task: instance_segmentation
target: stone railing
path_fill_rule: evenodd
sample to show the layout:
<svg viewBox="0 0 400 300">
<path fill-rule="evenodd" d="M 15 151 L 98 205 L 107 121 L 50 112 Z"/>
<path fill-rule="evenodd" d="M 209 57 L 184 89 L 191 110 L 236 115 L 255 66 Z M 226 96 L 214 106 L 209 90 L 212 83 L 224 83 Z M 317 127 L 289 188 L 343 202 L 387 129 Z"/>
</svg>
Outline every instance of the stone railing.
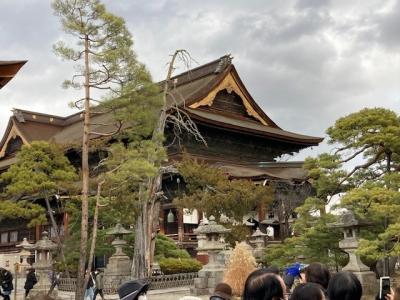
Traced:
<svg viewBox="0 0 400 300">
<path fill-rule="evenodd" d="M 197 278 L 198 274 L 197 272 L 193 273 L 186 273 L 167 275 L 154 276 L 147 278 L 150 283 L 150 290 L 154 290 L 172 288 L 190 286 L 194 284 L 194 279 Z M 107 282 L 105 279 L 103 292 L 106 294 L 117 294 L 117 288 L 124 282 L 128 280 L 128 278 L 119 278 L 121 279 L 116 279 Z M 76 285 L 76 278 L 60 278 L 60 282 L 58 288 L 61 291 L 74 292 Z"/>
<path fill-rule="evenodd" d="M 150 289 L 153 290 L 163 289 L 170 288 L 188 286 L 190 286 L 194 284 L 194 279 L 198 277 L 198 272 L 193 272 L 195 273 L 185 273 L 168 275 L 154 276 L 150 277 L 149 279 L 151 283 L 150 285 Z"/>
<path fill-rule="evenodd" d="M 60 278 L 58 288 L 60 291 L 73 292 L 75 291 L 76 287 L 76 278 Z"/>
</svg>

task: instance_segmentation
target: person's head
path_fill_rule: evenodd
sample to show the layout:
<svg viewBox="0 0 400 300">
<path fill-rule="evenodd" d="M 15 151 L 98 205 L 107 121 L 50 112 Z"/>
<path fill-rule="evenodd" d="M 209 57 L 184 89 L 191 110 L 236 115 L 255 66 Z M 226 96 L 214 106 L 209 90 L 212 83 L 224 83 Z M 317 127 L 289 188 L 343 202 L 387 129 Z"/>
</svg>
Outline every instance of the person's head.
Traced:
<svg viewBox="0 0 400 300">
<path fill-rule="evenodd" d="M 333 275 L 329 283 L 327 292 L 329 300 L 359 300 L 362 295 L 362 287 L 360 282 L 356 276 L 353 273 L 341 271 Z"/>
<path fill-rule="evenodd" d="M 283 298 L 285 287 L 284 283 L 281 277 L 278 275 L 270 273 L 261 273 L 257 270 L 250 274 L 247 279 L 245 283 L 244 291 L 243 296 L 243 300 L 277 300 Z M 252 273 L 257 273 L 256 276 Z"/>
<path fill-rule="evenodd" d="M 230 300 L 232 296 L 232 289 L 228 284 L 224 283 L 220 283 L 215 287 L 214 292 L 210 297 L 210 300 Z"/>
<path fill-rule="evenodd" d="M 269 266 L 265 268 L 264 268 L 260 270 L 264 270 L 266 274 L 267 273 L 272 273 L 278 275 L 279 275 L 279 268 L 276 266 L 272 265 L 270 266 Z"/>
<path fill-rule="evenodd" d="M 304 283 L 299 285 L 294 289 L 290 299 L 293 300 L 325 300 L 325 297 L 320 285 L 315 283 Z"/>
<path fill-rule="evenodd" d="M 316 283 L 320 285 L 326 290 L 328 286 L 330 279 L 330 273 L 328 269 L 323 265 L 319 263 L 312 263 L 306 267 L 304 271 L 305 279 L 305 280 L 308 284 L 308 282 Z"/>
</svg>

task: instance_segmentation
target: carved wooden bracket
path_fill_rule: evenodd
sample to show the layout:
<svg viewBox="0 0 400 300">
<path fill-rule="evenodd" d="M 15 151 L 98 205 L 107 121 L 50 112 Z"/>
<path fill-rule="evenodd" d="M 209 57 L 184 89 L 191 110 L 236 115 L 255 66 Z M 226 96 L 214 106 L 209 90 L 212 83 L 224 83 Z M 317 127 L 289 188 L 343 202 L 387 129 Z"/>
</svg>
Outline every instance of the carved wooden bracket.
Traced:
<svg viewBox="0 0 400 300">
<path fill-rule="evenodd" d="M 258 120 L 264 125 L 269 126 L 269 125 L 255 110 L 252 106 L 250 102 L 247 98 L 243 93 L 240 87 L 236 81 L 231 73 L 229 73 L 206 97 L 199 101 L 189 106 L 189 107 L 194 109 L 199 107 L 207 105 L 211 107 L 217 94 L 217 93 L 223 90 L 227 90 L 229 94 L 233 91 L 240 97 L 246 109 L 247 114 L 253 117 Z"/>
</svg>

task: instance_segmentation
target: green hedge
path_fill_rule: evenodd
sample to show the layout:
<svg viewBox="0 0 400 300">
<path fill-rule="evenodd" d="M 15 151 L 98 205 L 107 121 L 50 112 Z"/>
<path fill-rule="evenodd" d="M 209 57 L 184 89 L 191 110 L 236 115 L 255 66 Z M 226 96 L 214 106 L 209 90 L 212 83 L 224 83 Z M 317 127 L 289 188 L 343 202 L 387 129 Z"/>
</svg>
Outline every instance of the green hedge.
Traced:
<svg viewBox="0 0 400 300">
<path fill-rule="evenodd" d="M 160 267 L 163 273 L 167 275 L 169 274 L 186 273 L 197 272 L 202 268 L 202 264 L 200 262 L 195 259 L 187 258 L 164 258 L 159 260 Z"/>
<path fill-rule="evenodd" d="M 157 260 L 159 260 L 165 258 L 190 258 L 189 254 L 186 250 L 177 248 L 176 242 L 162 234 L 158 234 L 156 239 L 155 250 L 155 256 Z"/>
</svg>

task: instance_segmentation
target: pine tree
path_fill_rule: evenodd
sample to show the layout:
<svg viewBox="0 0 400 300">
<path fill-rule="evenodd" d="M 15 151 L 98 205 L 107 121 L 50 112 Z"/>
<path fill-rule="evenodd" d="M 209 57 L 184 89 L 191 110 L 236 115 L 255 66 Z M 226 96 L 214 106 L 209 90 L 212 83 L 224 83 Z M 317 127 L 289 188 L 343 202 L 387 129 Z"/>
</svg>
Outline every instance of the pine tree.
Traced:
<svg viewBox="0 0 400 300">
<path fill-rule="evenodd" d="M 188 159 L 184 159 L 178 166 L 179 174 L 183 176 L 185 187 L 185 193 L 176 199 L 175 203 L 181 207 L 192 209 L 199 208 L 209 216 L 214 215 L 218 220 L 222 215 L 234 221 L 241 223 L 245 215 L 263 205 L 267 206 L 273 201 L 273 193 L 272 188 L 268 186 L 256 185 L 250 180 L 230 180 L 226 174 L 221 169 L 210 167 L 206 163 Z"/>
<path fill-rule="evenodd" d="M 20 198 L 26 196 L 35 197 L 39 197 L 45 200 L 47 211 L 51 221 L 52 227 L 56 229 L 56 239 L 63 262 L 65 263 L 65 257 L 62 245 L 50 201 L 59 191 L 71 187 L 71 183 L 76 180 L 77 176 L 75 170 L 64 155 L 62 148 L 56 145 L 41 141 L 34 141 L 28 146 L 23 146 L 21 150 L 16 156 L 17 162 L 10 167 L 6 172 L 1 175 L 1 179 L 7 183 L 5 190 L 6 195 Z"/>
<path fill-rule="evenodd" d="M 55 13 L 60 17 L 64 31 L 72 35 L 77 42 L 74 48 L 71 43 L 59 42 L 54 47 L 57 54 L 64 59 L 82 63 L 77 66 L 78 73 L 74 75 L 72 80 L 65 81 L 64 87 L 84 88 L 84 97 L 74 102 L 75 106 L 80 109 L 84 108 L 84 120 L 82 140 L 82 214 L 81 225 L 80 258 L 75 299 L 81 300 L 86 283 L 84 279 L 85 269 L 85 263 L 87 258 L 88 224 L 89 172 L 89 149 L 91 137 L 112 136 L 118 133 L 122 127 L 122 121 L 126 119 L 126 112 L 136 112 L 142 117 L 147 111 L 148 105 L 124 107 L 126 103 L 131 103 L 133 98 L 140 94 L 140 101 L 148 94 L 147 87 L 151 81 L 150 75 L 141 63 L 137 61 L 136 56 L 132 49 L 132 38 L 125 25 L 124 20 L 108 12 L 103 4 L 98 0 L 54 0 L 52 4 Z M 100 103 L 95 113 L 119 109 L 114 115 L 116 122 L 108 125 L 116 127 L 114 131 L 107 133 L 95 132 L 91 130 L 93 105 Z M 103 102 L 93 98 L 93 89 L 107 92 L 106 98 L 116 100 Z M 155 118 L 149 117 L 141 119 L 153 122 Z M 150 92 L 153 96 L 154 88 L 150 88 Z M 136 120 L 132 120 L 130 124 L 135 124 Z M 133 128 L 138 129 L 138 125 Z"/>
<path fill-rule="evenodd" d="M 365 219 L 374 222 L 374 226 L 362 231 L 359 252 L 372 266 L 376 260 L 388 255 L 396 256 L 400 254 L 398 234 L 400 209 L 400 141 L 398 137 L 400 133 L 400 116 L 394 112 L 383 108 L 366 108 L 338 119 L 335 124 L 327 129 L 328 142 L 336 147 L 329 153 L 324 153 L 315 158 L 306 159 L 304 166 L 315 191 L 315 195 L 307 199 L 304 204 L 296 210 L 300 216 L 293 226 L 296 237 L 289 238 L 283 243 L 266 252 L 266 260 L 286 264 L 296 261 L 296 256 L 301 255 L 309 261 L 317 261 L 342 265 L 345 261 L 338 246 L 338 241 L 343 237 L 337 229 L 330 228 L 329 224 L 335 222 L 336 217 L 326 211 L 326 204 L 332 205 L 331 200 L 341 194 L 340 207 L 352 210 L 358 218 Z"/>
<path fill-rule="evenodd" d="M 230 256 L 229 262 L 224 277 L 224 282 L 231 286 L 233 295 L 238 296 L 242 296 L 244 288 L 245 282 L 250 273 L 252 273 L 256 268 L 256 261 L 251 251 L 251 247 L 244 242 L 240 242 L 242 243 L 237 243 Z"/>
</svg>

